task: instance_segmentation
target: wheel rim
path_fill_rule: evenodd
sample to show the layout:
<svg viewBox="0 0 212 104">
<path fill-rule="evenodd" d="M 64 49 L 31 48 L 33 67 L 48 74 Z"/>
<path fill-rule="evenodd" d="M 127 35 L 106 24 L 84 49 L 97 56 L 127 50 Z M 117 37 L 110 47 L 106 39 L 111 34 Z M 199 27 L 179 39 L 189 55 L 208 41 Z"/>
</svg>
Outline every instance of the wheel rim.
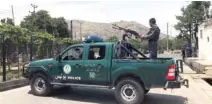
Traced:
<svg viewBox="0 0 212 104">
<path fill-rule="evenodd" d="M 40 92 L 41 92 L 46 89 L 46 85 L 44 79 L 40 78 L 37 78 L 35 81 L 35 89 Z"/>
<path fill-rule="evenodd" d="M 135 99 L 136 95 L 136 91 L 135 87 L 129 84 L 122 86 L 121 91 L 121 95 L 123 99 L 127 101 L 131 101 Z"/>
</svg>

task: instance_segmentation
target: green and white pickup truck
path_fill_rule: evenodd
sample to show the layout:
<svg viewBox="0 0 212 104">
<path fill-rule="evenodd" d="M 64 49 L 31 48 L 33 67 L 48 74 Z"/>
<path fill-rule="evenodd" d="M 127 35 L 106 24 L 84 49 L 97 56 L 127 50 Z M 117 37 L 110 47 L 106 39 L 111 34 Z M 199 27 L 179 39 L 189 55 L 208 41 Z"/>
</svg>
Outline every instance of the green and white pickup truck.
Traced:
<svg viewBox="0 0 212 104">
<path fill-rule="evenodd" d="M 96 42 L 94 43 L 84 43 L 71 45 L 56 57 L 55 58 L 39 60 L 33 61 L 25 65 L 24 70 L 24 76 L 30 80 L 31 89 L 34 95 L 42 96 L 46 96 L 50 93 L 54 85 L 68 86 L 99 87 L 104 87 L 109 89 L 114 90 L 116 99 L 118 103 L 123 104 L 140 104 L 143 100 L 145 94 L 152 88 L 165 88 L 163 89 L 172 88 L 181 88 L 181 85 L 185 85 L 188 86 L 187 80 L 181 78 L 178 71 L 172 58 L 159 58 L 155 60 L 151 60 L 134 48 L 132 50 L 133 52 L 126 51 L 130 53 L 130 57 L 124 58 L 117 58 L 115 55 L 115 48 L 118 43 L 106 42 Z M 136 53 L 143 57 L 136 57 L 133 53 Z"/>
</svg>

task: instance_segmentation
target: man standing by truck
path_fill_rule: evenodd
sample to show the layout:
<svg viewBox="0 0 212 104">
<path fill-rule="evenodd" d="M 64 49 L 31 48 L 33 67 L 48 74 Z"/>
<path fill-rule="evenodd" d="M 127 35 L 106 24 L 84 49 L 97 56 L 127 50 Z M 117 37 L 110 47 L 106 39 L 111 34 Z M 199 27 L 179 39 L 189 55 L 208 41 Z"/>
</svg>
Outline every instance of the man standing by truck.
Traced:
<svg viewBox="0 0 212 104">
<path fill-rule="evenodd" d="M 157 44 L 159 39 L 160 31 L 159 27 L 156 25 L 156 20 L 155 18 L 151 18 L 149 21 L 149 24 L 151 28 L 150 28 L 149 32 L 144 35 L 140 35 L 139 39 L 140 38 L 143 39 L 147 39 L 148 41 L 148 47 L 150 55 L 150 59 L 156 59 L 157 57 Z"/>
</svg>

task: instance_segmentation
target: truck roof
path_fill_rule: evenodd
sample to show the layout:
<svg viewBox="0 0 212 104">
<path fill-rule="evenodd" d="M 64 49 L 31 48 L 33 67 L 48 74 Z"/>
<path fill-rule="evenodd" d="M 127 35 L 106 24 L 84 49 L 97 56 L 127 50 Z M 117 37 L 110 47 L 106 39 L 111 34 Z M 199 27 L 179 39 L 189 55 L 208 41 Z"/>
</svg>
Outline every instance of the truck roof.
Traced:
<svg viewBox="0 0 212 104">
<path fill-rule="evenodd" d="M 98 42 L 94 43 L 81 43 L 72 45 L 72 46 L 85 45 L 93 44 L 98 45 L 108 45 L 116 43 L 114 42 Z"/>
</svg>

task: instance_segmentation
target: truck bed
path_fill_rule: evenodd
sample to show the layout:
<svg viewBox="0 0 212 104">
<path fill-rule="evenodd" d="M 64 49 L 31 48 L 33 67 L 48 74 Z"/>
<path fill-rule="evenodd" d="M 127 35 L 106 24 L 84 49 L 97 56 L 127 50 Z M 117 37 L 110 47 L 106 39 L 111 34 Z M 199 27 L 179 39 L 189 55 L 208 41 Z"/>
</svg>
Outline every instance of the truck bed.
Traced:
<svg viewBox="0 0 212 104">
<path fill-rule="evenodd" d="M 128 58 L 129 59 L 114 59 L 113 62 L 112 71 L 114 71 L 121 68 L 126 69 L 132 69 L 129 71 L 135 71 L 143 80 L 147 87 L 151 87 L 160 88 L 164 87 L 166 81 L 165 76 L 169 66 L 172 64 L 174 64 L 174 62 L 173 58 L 159 58 L 152 60 L 154 59 L 144 58 L 139 58 L 140 60 Z"/>
<path fill-rule="evenodd" d="M 171 60 L 175 60 L 172 58 L 159 58 L 155 59 L 145 58 L 139 58 L 142 62 L 142 60 L 145 61 L 143 60 L 147 61 L 150 60 L 148 61 L 161 62 L 165 62 Z M 119 59 L 122 60 L 137 60 L 132 57 L 129 58 L 123 59 Z"/>
</svg>

